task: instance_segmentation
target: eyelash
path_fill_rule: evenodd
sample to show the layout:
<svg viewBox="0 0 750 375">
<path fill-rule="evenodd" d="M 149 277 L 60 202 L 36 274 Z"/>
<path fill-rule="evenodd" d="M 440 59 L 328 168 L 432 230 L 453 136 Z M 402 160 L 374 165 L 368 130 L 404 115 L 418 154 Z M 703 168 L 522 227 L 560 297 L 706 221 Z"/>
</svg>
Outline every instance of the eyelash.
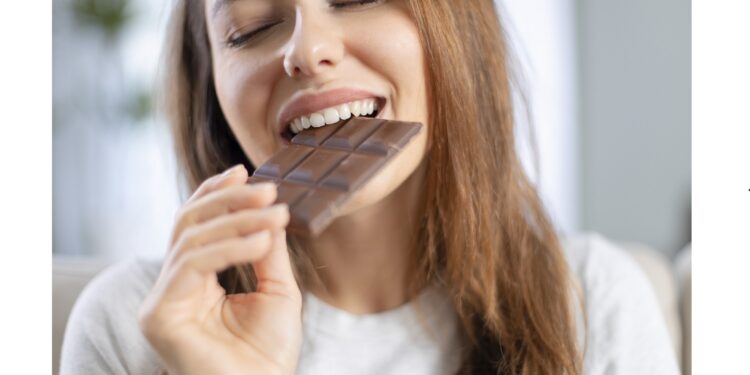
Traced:
<svg viewBox="0 0 750 375">
<path fill-rule="evenodd" d="M 231 37 L 227 40 L 226 44 L 231 48 L 237 48 L 241 47 L 258 35 L 267 30 L 277 25 L 282 22 L 273 22 L 260 27 L 260 28 L 254 30 L 247 33 L 242 34 L 236 37 Z"/>
<path fill-rule="evenodd" d="M 360 6 L 372 4 L 381 2 L 384 0 L 355 0 L 353 1 L 348 1 L 336 3 L 333 2 L 329 4 L 331 8 L 340 9 L 347 8 L 353 6 Z"/>
<path fill-rule="evenodd" d="M 277 25 L 282 22 L 275 22 L 263 26 L 250 32 L 228 39 L 226 43 L 229 48 L 240 48 L 257 36 L 262 33 Z M 330 7 L 336 9 L 343 9 L 355 6 L 362 6 L 380 3 L 386 0 L 354 0 L 352 1 L 348 1 L 336 3 L 330 3 Z"/>
</svg>

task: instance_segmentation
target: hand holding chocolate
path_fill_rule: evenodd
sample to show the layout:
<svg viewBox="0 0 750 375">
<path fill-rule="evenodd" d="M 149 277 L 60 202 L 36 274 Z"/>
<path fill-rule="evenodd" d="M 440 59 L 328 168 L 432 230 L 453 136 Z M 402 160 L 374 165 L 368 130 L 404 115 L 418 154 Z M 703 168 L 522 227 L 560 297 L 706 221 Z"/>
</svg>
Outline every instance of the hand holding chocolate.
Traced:
<svg viewBox="0 0 750 375">
<path fill-rule="evenodd" d="M 278 189 L 277 202 L 289 204 L 291 218 L 288 231 L 305 236 L 315 236 L 322 232 L 336 217 L 340 209 L 351 199 L 355 192 L 367 184 L 402 150 L 415 139 L 424 126 L 418 123 L 354 117 L 346 121 L 318 128 L 310 128 L 295 135 L 291 140 L 291 144 L 283 148 L 257 169 L 247 182 L 253 183 L 268 181 L 276 182 Z"/>
</svg>

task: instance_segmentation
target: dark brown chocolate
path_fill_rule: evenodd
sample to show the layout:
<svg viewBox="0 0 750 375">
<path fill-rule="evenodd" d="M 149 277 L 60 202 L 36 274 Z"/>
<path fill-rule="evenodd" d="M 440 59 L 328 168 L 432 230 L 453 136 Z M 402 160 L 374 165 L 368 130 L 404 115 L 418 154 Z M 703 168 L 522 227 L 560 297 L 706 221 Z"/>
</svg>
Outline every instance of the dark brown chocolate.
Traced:
<svg viewBox="0 0 750 375">
<path fill-rule="evenodd" d="M 288 203 L 292 217 L 287 231 L 307 236 L 317 236 L 335 219 L 337 212 L 353 195 L 361 187 L 381 169 L 419 133 L 423 124 L 357 117 L 337 124 L 304 130 L 293 137 L 290 144 L 272 156 L 265 164 L 261 165 L 249 179 L 249 183 L 272 181 L 278 185 L 278 202 Z"/>
</svg>

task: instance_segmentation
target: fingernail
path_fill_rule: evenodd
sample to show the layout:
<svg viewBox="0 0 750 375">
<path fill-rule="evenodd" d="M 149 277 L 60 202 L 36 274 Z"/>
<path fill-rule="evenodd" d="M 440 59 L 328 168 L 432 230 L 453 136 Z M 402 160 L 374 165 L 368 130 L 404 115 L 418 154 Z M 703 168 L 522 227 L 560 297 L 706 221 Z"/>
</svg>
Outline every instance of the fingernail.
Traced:
<svg viewBox="0 0 750 375">
<path fill-rule="evenodd" d="M 265 209 L 269 214 L 273 215 L 288 211 L 288 205 L 285 203 L 276 203 L 276 204 L 266 207 Z"/>
<path fill-rule="evenodd" d="M 276 188 L 276 184 L 273 182 L 259 182 L 261 183 L 257 183 L 253 184 L 253 186 L 259 189 L 264 190 L 269 190 L 274 189 Z"/>
<path fill-rule="evenodd" d="M 255 238 L 268 236 L 269 237 L 271 236 L 271 232 L 268 230 L 262 230 L 257 232 L 256 232 L 245 236 L 246 239 L 253 239 Z"/>
<path fill-rule="evenodd" d="M 288 211 L 289 208 L 287 203 L 279 203 L 272 206 L 271 207 L 272 210 L 277 211 Z"/>
<path fill-rule="evenodd" d="M 238 164 L 228 169 L 222 173 L 222 176 L 228 176 L 240 170 L 243 166 L 242 164 Z"/>
<path fill-rule="evenodd" d="M 283 217 L 284 221 L 288 221 L 290 218 L 291 213 L 290 213 L 288 204 L 284 203 L 278 203 L 270 207 L 271 213 L 273 216 L 278 217 Z"/>
</svg>

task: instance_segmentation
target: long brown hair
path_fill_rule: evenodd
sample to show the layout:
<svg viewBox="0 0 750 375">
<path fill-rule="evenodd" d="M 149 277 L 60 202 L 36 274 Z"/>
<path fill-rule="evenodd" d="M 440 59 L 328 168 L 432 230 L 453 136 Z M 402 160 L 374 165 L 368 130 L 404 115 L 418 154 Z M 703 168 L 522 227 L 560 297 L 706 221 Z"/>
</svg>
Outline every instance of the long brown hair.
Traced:
<svg viewBox="0 0 750 375">
<path fill-rule="evenodd" d="M 450 293 L 468 343 L 459 374 L 579 374 L 581 370 L 581 352 L 576 344 L 576 331 L 571 277 L 555 231 L 516 154 L 508 51 L 493 0 L 406 0 L 420 33 L 427 64 L 426 69 L 430 110 L 430 141 L 421 224 L 411 263 L 411 290 L 428 282 L 440 282 Z M 217 100 L 212 77 L 211 57 L 205 24 L 203 0 L 178 1 L 173 13 L 168 44 L 166 88 L 167 113 L 171 121 L 176 149 L 189 188 L 193 190 L 205 179 L 241 162 L 252 172 L 253 167 L 231 132 Z M 313 261 L 295 239 L 290 236 L 290 251 L 293 267 L 301 287 L 318 282 Z M 218 276 L 228 293 L 246 292 L 255 289 L 255 280 L 251 266 L 232 267 Z"/>
</svg>

